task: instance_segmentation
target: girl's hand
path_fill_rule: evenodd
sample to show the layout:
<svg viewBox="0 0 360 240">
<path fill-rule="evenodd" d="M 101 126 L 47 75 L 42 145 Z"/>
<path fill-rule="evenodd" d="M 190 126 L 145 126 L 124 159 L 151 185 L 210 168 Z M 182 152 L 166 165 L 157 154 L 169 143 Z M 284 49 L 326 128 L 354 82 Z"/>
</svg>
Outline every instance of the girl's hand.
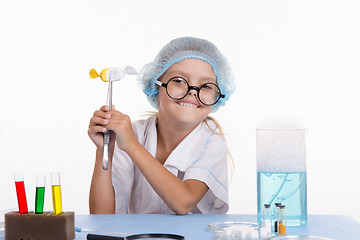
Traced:
<svg viewBox="0 0 360 240">
<path fill-rule="evenodd" d="M 113 110 L 112 110 L 108 112 L 111 116 L 110 115 L 109 123 L 106 125 L 107 129 L 111 130 L 116 133 L 117 140 L 117 144 L 120 149 L 126 152 L 127 152 L 132 145 L 139 142 L 138 141 L 134 133 L 131 122 L 129 116 L 125 115 L 118 111 L 117 112 L 113 106 Z"/>
<path fill-rule="evenodd" d="M 90 121 L 88 132 L 88 134 L 90 138 L 94 143 L 98 149 L 103 149 L 104 134 L 107 130 L 106 126 L 109 122 L 109 120 L 111 116 L 109 113 L 109 107 L 105 105 L 100 108 L 100 110 L 95 111 Z M 110 137 L 110 141 L 115 141 L 114 137 Z"/>
</svg>

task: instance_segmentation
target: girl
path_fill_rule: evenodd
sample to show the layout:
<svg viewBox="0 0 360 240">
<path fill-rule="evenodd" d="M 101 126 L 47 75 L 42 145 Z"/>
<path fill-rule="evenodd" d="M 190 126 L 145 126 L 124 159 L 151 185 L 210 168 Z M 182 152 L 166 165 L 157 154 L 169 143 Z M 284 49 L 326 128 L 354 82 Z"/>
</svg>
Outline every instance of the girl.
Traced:
<svg viewBox="0 0 360 240">
<path fill-rule="evenodd" d="M 138 78 L 148 99 L 153 106 L 158 109 L 157 114 L 145 120 L 141 120 L 131 123 L 128 116 L 114 109 L 110 111 L 108 107 L 104 106 L 94 113 L 90 121 L 88 134 L 96 146 L 96 157 L 89 198 L 90 213 L 173 213 L 177 214 L 198 213 L 226 213 L 228 209 L 228 185 L 227 148 L 224 138 L 219 132 L 218 124 L 208 116 L 210 112 L 216 111 L 227 100 L 234 90 L 234 84 L 230 67 L 226 59 L 213 44 L 205 40 L 191 37 L 185 37 L 176 39 L 167 44 L 159 53 L 154 62 L 145 65 L 139 74 Z M 108 130 L 112 130 L 111 143 L 113 155 L 109 160 L 109 171 L 102 170 L 103 143 L 103 133 Z"/>
</svg>

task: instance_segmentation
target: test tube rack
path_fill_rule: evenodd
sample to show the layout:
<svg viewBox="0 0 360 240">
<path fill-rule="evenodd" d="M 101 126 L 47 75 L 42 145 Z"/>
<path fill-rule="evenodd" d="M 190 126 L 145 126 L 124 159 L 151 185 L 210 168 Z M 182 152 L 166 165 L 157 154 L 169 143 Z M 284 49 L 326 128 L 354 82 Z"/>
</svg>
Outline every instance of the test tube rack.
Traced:
<svg viewBox="0 0 360 240">
<path fill-rule="evenodd" d="M 19 240 L 23 239 L 30 240 L 71 240 L 75 238 L 74 212 L 63 212 L 60 214 L 56 214 L 49 212 L 45 212 L 41 214 L 36 214 L 33 212 L 29 212 L 21 215 L 18 211 L 13 211 L 5 214 L 5 240 Z"/>
</svg>

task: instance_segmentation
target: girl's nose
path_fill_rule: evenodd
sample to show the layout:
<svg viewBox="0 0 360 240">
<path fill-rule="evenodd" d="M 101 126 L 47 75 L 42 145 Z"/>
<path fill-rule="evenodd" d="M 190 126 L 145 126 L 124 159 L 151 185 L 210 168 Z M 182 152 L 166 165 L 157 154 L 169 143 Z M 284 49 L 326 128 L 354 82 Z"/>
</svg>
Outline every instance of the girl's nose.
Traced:
<svg viewBox="0 0 360 240">
<path fill-rule="evenodd" d="M 188 93 L 188 95 L 189 95 L 193 94 L 196 98 L 197 94 L 197 91 L 195 89 L 191 89 Z"/>
</svg>

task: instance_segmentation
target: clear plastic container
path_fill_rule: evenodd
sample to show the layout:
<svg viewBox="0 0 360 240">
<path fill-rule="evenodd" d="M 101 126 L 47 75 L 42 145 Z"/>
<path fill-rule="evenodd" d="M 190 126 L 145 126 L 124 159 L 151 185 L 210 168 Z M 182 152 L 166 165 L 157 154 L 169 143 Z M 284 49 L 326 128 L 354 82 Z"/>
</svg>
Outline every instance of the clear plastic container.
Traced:
<svg viewBox="0 0 360 240">
<path fill-rule="evenodd" d="M 240 226 L 249 227 L 254 229 L 258 229 L 258 224 L 254 222 L 217 222 L 208 225 L 208 229 L 213 232 L 223 232 L 225 228 L 231 227 L 234 226 Z"/>
<path fill-rule="evenodd" d="M 271 239 L 272 240 L 332 240 L 334 239 L 324 237 L 316 236 L 310 236 L 304 235 L 300 236 L 294 235 L 290 235 L 286 236 L 277 236 Z"/>
<path fill-rule="evenodd" d="M 218 222 L 220 223 L 216 223 L 210 224 L 208 226 L 209 230 L 215 232 L 215 238 L 219 240 L 226 240 L 245 239 L 250 240 L 251 239 L 258 240 L 259 238 L 259 227 L 257 223 L 249 222 Z"/>
</svg>

